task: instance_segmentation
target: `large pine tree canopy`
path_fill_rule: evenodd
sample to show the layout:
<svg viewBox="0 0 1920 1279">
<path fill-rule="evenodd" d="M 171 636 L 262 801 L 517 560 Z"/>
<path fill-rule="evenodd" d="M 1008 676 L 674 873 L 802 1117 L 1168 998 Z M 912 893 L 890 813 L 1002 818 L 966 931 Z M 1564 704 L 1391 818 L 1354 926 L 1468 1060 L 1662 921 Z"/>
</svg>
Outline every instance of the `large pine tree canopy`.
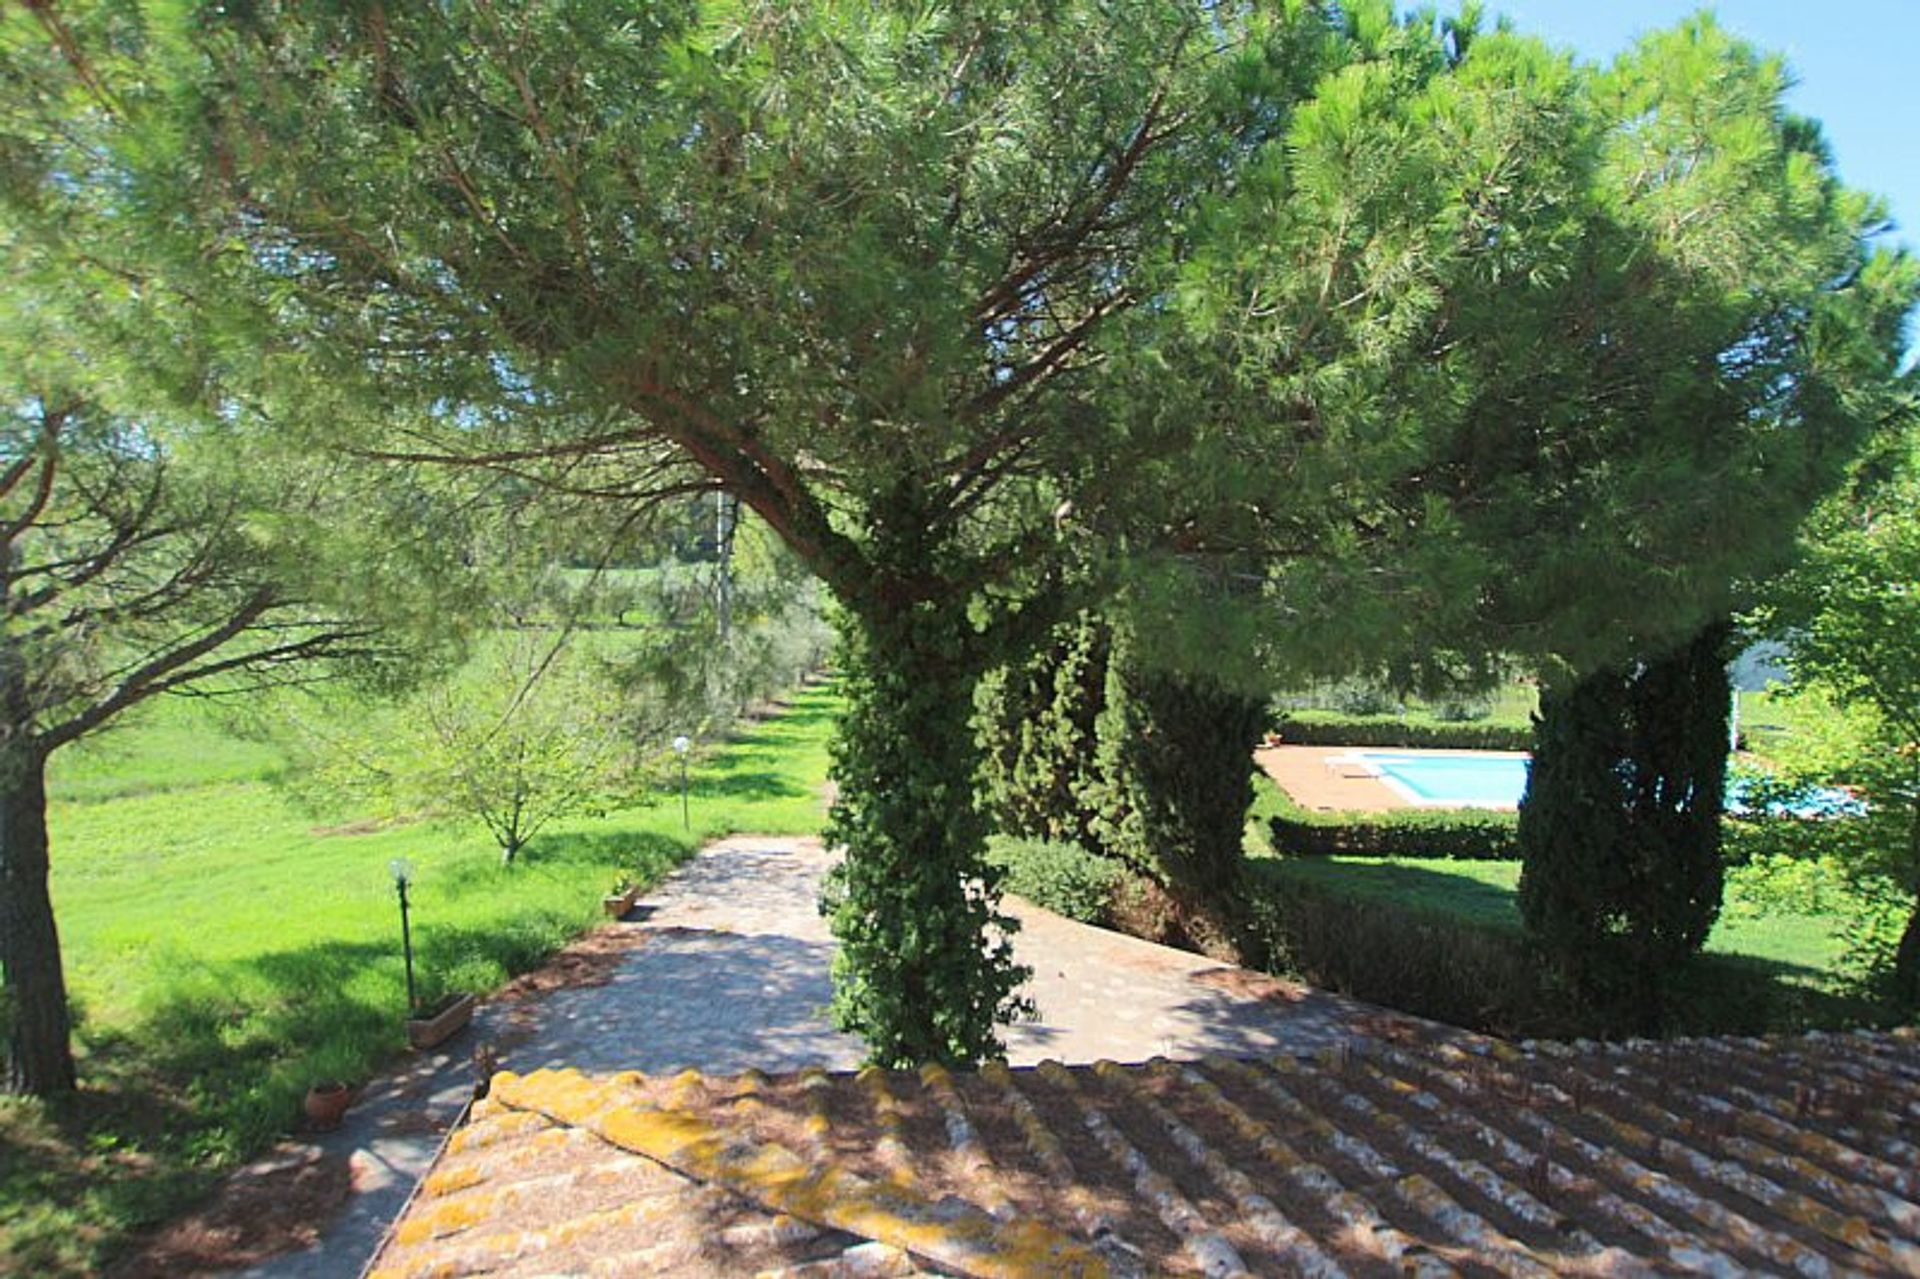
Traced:
<svg viewBox="0 0 1920 1279">
<path fill-rule="evenodd" d="M 1002 925 L 970 788 L 976 752 L 956 744 L 980 671 L 1042 638 L 1068 610 L 1125 576 L 1143 661 L 1178 665 L 1219 634 L 1325 664 L 1446 646 L 1564 653 L 1589 664 L 1688 631 L 1823 485 L 1858 434 L 1914 286 L 1909 264 L 1867 246 L 1877 208 L 1839 187 L 1815 130 L 1782 111 L 1780 66 L 1697 20 L 1597 72 L 1510 31 L 1393 15 L 1389 4 L 1228 6 L 1187 0 L 948 5 L 754 1 L 170 4 L 98 0 L 0 14 L 0 185 L 9 232 L 120 281 L 181 320 L 183 379 L 246 400 L 319 449 L 486 467 L 632 506 L 720 487 L 754 508 L 847 607 L 854 700 L 840 751 L 842 1014 L 889 1062 L 990 1054 L 995 1021 L 1015 1011 L 1010 955 L 980 936 Z"/>
</svg>

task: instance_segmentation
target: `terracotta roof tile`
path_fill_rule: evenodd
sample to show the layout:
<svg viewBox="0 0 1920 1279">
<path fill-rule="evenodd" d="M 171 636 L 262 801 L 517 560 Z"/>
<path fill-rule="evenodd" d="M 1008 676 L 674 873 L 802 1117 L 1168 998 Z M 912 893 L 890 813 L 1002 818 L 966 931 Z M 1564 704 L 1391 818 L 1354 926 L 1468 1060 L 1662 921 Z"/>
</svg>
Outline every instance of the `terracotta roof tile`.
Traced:
<svg viewBox="0 0 1920 1279">
<path fill-rule="evenodd" d="M 581 1274 L 848 1276 L 942 1273 L 989 1276 L 1197 1274 L 1508 1276 L 1669 1274 L 1920 1275 L 1920 1039 L 1909 1031 L 1795 1038 L 1513 1045 L 1467 1037 L 1369 1044 L 1318 1058 L 986 1069 L 730 1078 L 504 1074 L 444 1154 L 380 1256 L 376 1275 Z"/>
</svg>

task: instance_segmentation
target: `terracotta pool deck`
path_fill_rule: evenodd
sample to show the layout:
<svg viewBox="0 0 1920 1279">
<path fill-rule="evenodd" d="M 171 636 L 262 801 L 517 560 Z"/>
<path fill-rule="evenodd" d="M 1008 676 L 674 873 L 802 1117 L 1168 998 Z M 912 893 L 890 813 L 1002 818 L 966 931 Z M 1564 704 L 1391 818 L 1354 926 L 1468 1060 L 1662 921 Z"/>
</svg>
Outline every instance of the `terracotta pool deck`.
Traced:
<svg viewBox="0 0 1920 1279">
<path fill-rule="evenodd" d="M 1376 811 L 1406 808 L 1410 805 L 1377 777 L 1367 775 L 1358 769 L 1331 764 L 1327 761 L 1350 756 L 1354 748 L 1282 745 L 1256 748 L 1254 762 L 1298 804 L 1313 810 Z"/>
</svg>

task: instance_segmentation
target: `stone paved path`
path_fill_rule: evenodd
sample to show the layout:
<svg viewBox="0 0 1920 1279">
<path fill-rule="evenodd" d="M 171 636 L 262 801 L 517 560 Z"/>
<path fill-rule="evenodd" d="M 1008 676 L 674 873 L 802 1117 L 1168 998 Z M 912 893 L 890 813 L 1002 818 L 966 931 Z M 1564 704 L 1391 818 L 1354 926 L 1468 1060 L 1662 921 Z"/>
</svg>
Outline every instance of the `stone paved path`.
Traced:
<svg viewBox="0 0 1920 1279">
<path fill-rule="evenodd" d="M 245 1273 L 263 1279 L 352 1279 L 362 1268 L 471 1094 L 473 1045 L 487 1041 L 499 1050 L 499 1066 L 523 1072 L 563 1063 L 588 1071 L 697 1069 L 713 1073 L 859 1065 L 863 1046 L 827 1022 L 831 939 L 814 903 L 829 858 L 815 839 L 740 836 L 714 843 L 644 900 L 632 921 L 614 925 L 627 945 L 603 984 L 568 987 L 516 1005 L 483 1005 L 472 1028 L 439 1055 L 415 1057 L 406 1069 L 371 1086 L 337 1131 L 319 1144 L 352 1160 L 355 1194 L 315 1248 L 274 1259 Z M 1028 990 L 1039 1016 L 1007 1032 L 1010 1062 L 1139 1060 L 1158 1055 L 1311 1053 L 1344 1041 L 1397 1014 L 1224 966 L 1204 958 L 1086 926 L 1017 901 L 1016 956 L 1036 969 Z"/>
</svg>

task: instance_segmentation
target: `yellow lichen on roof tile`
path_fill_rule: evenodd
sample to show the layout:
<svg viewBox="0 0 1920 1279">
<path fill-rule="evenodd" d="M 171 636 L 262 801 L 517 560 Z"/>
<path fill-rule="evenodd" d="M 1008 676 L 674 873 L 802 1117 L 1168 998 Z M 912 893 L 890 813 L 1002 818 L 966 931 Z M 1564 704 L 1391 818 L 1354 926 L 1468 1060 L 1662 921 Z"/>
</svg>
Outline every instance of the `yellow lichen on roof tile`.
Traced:
<svg viewBox="0 0 1920 1279">
<path fill-rule="evenodd" d="M 497 1077 L 492 1095 L 505 1105 L 537 1111 L 561 1122 L 583 1124 L 614 1144 L 656 1160 L 692 1178 L 722 1186 L 764 1206 L 895 1246 L 983 1279 L 1027 1279 L 1031 1276 L 1104 1277 L 1106 1266 L 1096 1253 L 1050 1227 L 1034 1222 L 1001 1223 L 974 1206 L 949 1200 L 933 1204 L 904 1185 L 879 1186 L 832 1165 L 817 1169 L 775 1143 L 731 1140 L 708 1122 L 682 1112 L 650 1106 L 639 1088 L 589 1080 L 576 1072 L 541 1071 L 527 1077 Z M 697 1085 L 697 1077 L 681 1077 L 672 1091 L 689 1095 Z"/>
</svg>

